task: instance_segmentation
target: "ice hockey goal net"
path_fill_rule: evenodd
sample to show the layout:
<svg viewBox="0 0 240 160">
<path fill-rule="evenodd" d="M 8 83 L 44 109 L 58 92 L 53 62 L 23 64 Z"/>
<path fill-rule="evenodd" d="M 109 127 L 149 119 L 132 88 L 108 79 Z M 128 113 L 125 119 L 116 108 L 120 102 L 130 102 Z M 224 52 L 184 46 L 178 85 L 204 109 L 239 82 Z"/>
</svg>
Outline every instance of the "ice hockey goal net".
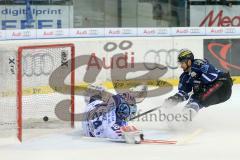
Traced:
<svg viewBox="0 0 240 160">
<path fill-rule="evenodd" d="M 73 44 L 56 44 L 52 45 L 40 45 L 19 47 L 17 53 L 12 52 L 0 57 L 0 60 L 6 64 L 0 73 L 1 77 L 0 83 L 1 87 L 0 91 L 1 95 L 0 106 L 0 130 L 14 130 L 17 132 L 17 136 L 20 141 L 23 139 L 24 129 L 34 129 L 38 128 L 45 129 L 72 127 L 74 126 L 74 81 L 75 77 L 74 73 L 75 61 L 74 63 L 75 50 Z M 64 72 L 68 70 L 70 71 L 68 75 L 64 80 L 64 84 L 70 85 L 70 93 L 65 93 L 67 94 L 57 92 L 54 88 L 50 87 L 49 82 L 50 77 L 56 69 Z M 61 120 L 56 116 L 55 111 L 57 105 L 60 101 L 68 99 L 71 103 L 69 105 L 70 121 L 65 121 Z M 58 81 L 57 77 L 55 81 Z"/>
</svg>

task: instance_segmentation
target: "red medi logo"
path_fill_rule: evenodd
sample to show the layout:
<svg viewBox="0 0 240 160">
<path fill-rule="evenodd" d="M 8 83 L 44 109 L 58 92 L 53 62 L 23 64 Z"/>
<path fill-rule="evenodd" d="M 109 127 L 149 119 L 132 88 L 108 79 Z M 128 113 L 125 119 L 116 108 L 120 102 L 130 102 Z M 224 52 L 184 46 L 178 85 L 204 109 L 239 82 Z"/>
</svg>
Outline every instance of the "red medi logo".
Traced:
<svg viewBox="0 0 240 160">
<path fill-rule="evenodd" d="M 240 26 L 240 16 L 224 16 L 224 14 L 223 10 L 221 10 L 216 14 L 215 15 L 214 10 L 211 10 L 208 14 L 203 20 L 200 24 L 200 27 L 205 26 L 205 25 L 209 27 L 214 26 L 222 27 L 233 26 Z"/>
</svg>

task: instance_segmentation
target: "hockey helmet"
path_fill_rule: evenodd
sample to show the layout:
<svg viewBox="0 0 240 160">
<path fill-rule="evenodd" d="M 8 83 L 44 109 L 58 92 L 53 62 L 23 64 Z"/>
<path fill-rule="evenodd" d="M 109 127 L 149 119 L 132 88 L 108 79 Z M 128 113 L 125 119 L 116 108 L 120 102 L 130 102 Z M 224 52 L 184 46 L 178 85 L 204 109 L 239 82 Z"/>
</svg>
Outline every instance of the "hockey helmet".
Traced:
<svg viewBox="0 0 240 160">
<path fill-rule="evenodd" d="M 183 62 L 189 60 L 193 61 L 194 60 L 194 56 L 192 52 L 193 51 L 191 51 L 188 49 L 181 49 L 179 52 L 177 59 L 178 59 L 178 62 Z"/>
</svg>

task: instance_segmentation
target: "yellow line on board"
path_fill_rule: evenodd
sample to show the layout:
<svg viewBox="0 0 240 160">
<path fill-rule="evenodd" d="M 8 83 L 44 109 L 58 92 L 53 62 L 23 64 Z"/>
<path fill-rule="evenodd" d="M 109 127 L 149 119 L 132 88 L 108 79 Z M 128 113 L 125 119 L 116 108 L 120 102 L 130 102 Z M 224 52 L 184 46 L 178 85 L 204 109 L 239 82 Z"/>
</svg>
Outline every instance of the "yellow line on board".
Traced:
<svg viewBox="0 0 240 160">
<path fill-rule="evenodd" d="M 179 80 L 177 79 L 164 79 L 160 80 L 130 80 L 122 80 L 111 82 L 113 81 L 106 81 L 98 85 L 105 87 L 107 89 L 114 89 L 112 88 L 124 89 L 133 87 L 143 83 L 148 85 L 151 86 L 165 87 L 170 85 L 175 86 L 177 86 Z M 23 88 L 23 95 L 26 96 L 37 94 L 46 94 L 55 93 L 55 89 L 54 91 L 50 86 L 37 86 L 39 87 L 35 87 Z M 16 96 L 16 91 L 12 90 L 8 90 L 6 91 L 0 91 L 0 97 L 11 97 Z M 75 84 L 75 92 L 82 90 L 83 90 L 90 84 L 86 83 L 77 83 L 79 84 Z M 232 76 L 234 84 L 240 84 L 240 76 Z M 63 90 L 67 88 L 65 88 L 60 88 L 60 90 Z"/>
</svg>

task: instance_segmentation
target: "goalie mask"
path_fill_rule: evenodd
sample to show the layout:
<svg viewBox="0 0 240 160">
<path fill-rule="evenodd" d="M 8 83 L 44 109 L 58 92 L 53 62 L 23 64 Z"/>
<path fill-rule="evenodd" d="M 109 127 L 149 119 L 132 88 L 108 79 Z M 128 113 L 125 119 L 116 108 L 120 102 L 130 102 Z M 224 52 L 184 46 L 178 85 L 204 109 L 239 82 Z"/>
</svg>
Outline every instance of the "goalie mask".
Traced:
<svg viewBox="0 0 240 160">
<path fill-rule="evenodd" d="M 135 104 L 131 104 L 131 105 L 126 103 L 122 103 L 118 105 L 116 109 L 116 113 L 117 117 L 121 119 L 122 120 L 128 120 L 136 115 L 137 110 L 137 106 Z"/>
</svg>

